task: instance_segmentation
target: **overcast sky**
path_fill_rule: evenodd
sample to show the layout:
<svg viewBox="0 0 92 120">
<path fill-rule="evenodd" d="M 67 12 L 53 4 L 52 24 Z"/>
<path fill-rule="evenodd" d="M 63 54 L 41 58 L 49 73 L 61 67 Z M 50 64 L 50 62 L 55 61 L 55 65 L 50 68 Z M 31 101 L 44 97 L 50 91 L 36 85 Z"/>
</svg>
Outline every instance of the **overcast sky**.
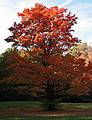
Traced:
<svg viewBox="0 0 92 120">
<path fill-rule="evenodd" d="M 8 29 L 14 22 L 18 22 L 19 20 L 19 18 L 17 16 L 17 12 L 22 12 L 24 8 L 30 7 L 29 8 L 35 4 L 35 3 L 39 2 L 49 7 L 52 6 L 56 6 L 56 5 L 60 7 L 62 7 L 62 6 L 69 9 L 72 13 L 76 14 L 76 15 L 78 18 L 77 23 L 78 21 L 77 25 L 74 26 L 75 31 L 74 36 L 76 36 L 84 42 L 86 41 L 87 42 L 91 45 L 92 45 L 92 0 L 0 0 L 0 53 L 4 52 L 5 50 L 6 49 L 10 47 L 10 44 L 4 41 L 4 39 L 8 37 L 10 34 L 9 30 Z"/>
</svg>

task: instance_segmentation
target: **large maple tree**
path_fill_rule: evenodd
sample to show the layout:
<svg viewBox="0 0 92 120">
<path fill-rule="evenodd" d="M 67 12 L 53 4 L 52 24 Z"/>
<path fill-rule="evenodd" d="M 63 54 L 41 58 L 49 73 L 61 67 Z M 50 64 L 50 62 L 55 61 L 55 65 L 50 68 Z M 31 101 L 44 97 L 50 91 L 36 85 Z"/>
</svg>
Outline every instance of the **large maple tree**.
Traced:
<svg viewBox="0 0 92 120">
<path fill-rule="evenodd" d="M 77 23 L 76 22 L 77 17 L 76 16 L 71 14 L 67 9 L 63 8 L 58 8 L 57 6 L 49 8 L 38 3 L 33 8 L 29 9 L 24 9 L 23 13 L 18 13 L 18 16 L 22 18 L 21 19 L 20 24 L 15 22 L 13 26 L 8 29 L 12 32 L 12 35 L 5 39 L 8 42 L 13 42 L 13 46 L 17 47 L 21 47 L 26 54 L 28 59 L 27 60 L 23 59 L 19 59 L 19 64 L 12 65 L 12 68 L 18 73 L 14 76 L 21 77 L 20 72 L 22 75 L 21 79 L 26 78 L 23 80 L 29 81 L 33 83 L 33 93 L 38 96 L 40 96 L 41 100 L 43 101 L 44 105 L 47 105 L 47 110 L 51 110 L 55 109 L 55 105 L 60 99 L 62 95 L 61 93 L 66 93 L 64 92 L 70 89 L 70 93 L 73 94 L 74 88 L 72 91 L 71 87 L 75 85 L 73 81 L 76 77 L 80 79 L 84 77 L 85 69 L 84 70 L 83 72 L 80 72 L 83 66 L 85 68 L 85 64 L 84 66 L 85 61 L 81 59 L 74 58 L 67 54 L 64 58 L 65 53 L 68 53 L 69 49 L 73 46 L 78 42 L 78 38 L 74 37 L 72 34 L 72 26 Z M 83 89 L 80 89 L 80 92 L 77 94 L 81 94 L 84 93 Z M 77 86 L 78 91 L 80 87 L 80 84 L 78 88 Z M 87 88 L 85 88 L 86 92 Z M 22 74 L 25 73 L 27 74 Z"/>
</svg>

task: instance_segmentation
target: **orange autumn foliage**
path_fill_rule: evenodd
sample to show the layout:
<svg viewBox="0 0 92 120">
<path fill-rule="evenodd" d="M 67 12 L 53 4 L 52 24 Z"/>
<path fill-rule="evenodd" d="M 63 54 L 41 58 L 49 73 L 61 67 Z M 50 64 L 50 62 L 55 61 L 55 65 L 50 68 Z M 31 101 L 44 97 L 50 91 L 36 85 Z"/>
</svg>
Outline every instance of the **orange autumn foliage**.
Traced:
<svg viewBox="0 0 92 120">
<path fill-rule="evenodd" d="M 54 86 L 55 87 L 58 89 L 60 89 L 60 93 L 59 94 L 63 95 L 63 94 L 80 96 L 83 95 L 87 95 L 89 91 L 89 86 L 90 80 L 92 80 L 90 76 L 91 72 L 91 68 L 92 66 L 90 62 L 87 66 L 85 63 L 86 63 L 84 59 L 75 57 L 67 54 L 66 56 L 62 56 L 62 57 L 58 55 L 44 58 L 44 61 L 46 65 L 44 68 L 44 65 L 37 61 L 35 63 L 33 59 L 32 61 L 26 57 L 26 58 L 21 57 L 18 53 L 14 52 L 13 53 L 5 57 L 7 58 L 6 61 L 7 65 L 9 62 L 9 68 L 11 68 L 13 72 L 10 77 L 6 78 L 3 82 L 7 81 L 7 83 L 15 84 L 20 85 L 25 84 L 25 87 L 29 86 L 28 87 L 25 92 L 30 91 L 30 94 L 37 96 L 40 91 L 44 93 L 45 89 L 43 89 L 44 84 L 46 84 L 48 80 L 52 83 L 50 84 L 59 84 Z M 20 89 L 18 88 L 19 91 L 23 90 L 23 88 L 21 86 Z M 11 60 L 11 64 L 10 62 Z M 30 85 L 30 89 L 29 87 Z"/>
<path fill-rule="evenodd" d="M 18 13 L 18 16 L 21 17 L 21 21 L 17 25 L 16 21 L 13 26 L 8 29 L 11 31 L 12 35 L 5 39 L 7 42 L 13 42 L 13 46 L 20 46 L 25 49 L 30 51 L 31 50 L 35 48 L 35 47 L 38 48 L 43 49 L 41 50 L 45 52 L 43 53 L 47 55 L 51 54 L 54 54 L 58 52 L 63 53 L 61 52 L 68 51 L 70 47 L 74 45 L 78 40 L 75 36 L 74 38 L 71 32 L 73 31 L 72 28 L 73 25 L 76 24 L 76 19 L 78 18 L 74 16 L 76 15 L 72 15 L 67 9 L 62 8 L 58 8 L 57 6 L 49 8 L 46 7 L 42 5 L 37 3 L 34 8 L 28 9 L 29 8 L 24 9 L 23 13 Z"/>
<path fill-rule="evenodd" d="M 67 9 L 55 7 L 48 8 L 42 5 L 37 3 L 34 8 L 28 9 L 29 8 L 25 9 L 22 13 L 18 13 L 18 16 L 22 17 L 20 23 L 16 23 L 11 27 L 8 29 L 12 32 L 12 36 L 10 36 L 6 39 L 4 39 L 8 42 L 13 42 L 13 46 L 18 47 L 16 46 L 21 47 L 24 51 L 22 56 L 15 52 L 7 57 L 6 61 L 8 62 L 12 60 L 13 62 L 8 66 L 13 70 L 13 74 L 5 81 L 13 82 L 15 84 L 24 84 L 30 86 L 29 88 L 28 86 L 28 93 L 30 90 L 30 94 L 34 94 L 32 95 L 35 96 L 42 98 L 39 100 L 47 100 L 48 106 L 49 107 L 53 107 L 50 105 L 55 105 L 56 101 L 57 101 L 63 97 L 70 96 L 79 95 L 87 95 L 89 91 L 88 86 L 90 80 L 91 82 L 90 71 L 90 70 L 88 72 L 89 65 L 89 63 L 87 67 L 85 64 L 85 59 L 80 58 L 75 56 L 72 56 L 68 54 L 69 49 L 73 46 L 78 42 L 78 38 L 72 36 L 72 26 L 77 23 L 76 22 L 77 17 L 76 16 L 71 14 Z M 17 89 L 21 91 L 23 90 L 20 86 L 20 90 L 19 88 Z M 90 65 L 90 69 L 91 69 L 91 63 Z M 27 93 L 27 89 L 25 89 L 26 91 Z M 49 108 L 47 109 L 51 109 L 53 108 Z"/>
</svg>

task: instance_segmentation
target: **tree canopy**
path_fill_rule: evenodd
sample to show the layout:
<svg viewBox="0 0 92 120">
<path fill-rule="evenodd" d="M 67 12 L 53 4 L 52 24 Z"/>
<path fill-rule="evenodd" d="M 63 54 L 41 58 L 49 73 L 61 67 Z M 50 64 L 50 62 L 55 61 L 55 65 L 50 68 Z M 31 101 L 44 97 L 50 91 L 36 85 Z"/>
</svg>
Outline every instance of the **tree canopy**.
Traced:
<svg viewBox="0 0 92 120">
<path fill-rule="evenodd" d="M 36 48 L 41 50 L 44 55 L 49 55 L 54 53 L 68 51 L 71 46 L 78 42 L 78 38 L 74 37 L 73 38 L 72 31 L 72 26 L 77 23 L 76 20 L 78 18 L 66 9 L 64 8 L 58 8 L 57 6 L 49 8 L 41 4 L 37 3 L 36 3 L 34 8 L 28 9 L 29 8 L 23 9 L 25 10 L 21 13 L 18 13 L 18 16 L 22 18 L 21 19 L 20 23 L 16 24 L 18 23 L 14 22 L 14 25 L 11 27 L 9 29 L 12 34 L 12 36 L 10 36 L 6 39 L 4 39 L 8 42 L 13 42 L 13 46 L 20 46 L 25 49 L 31 51 L 29 50 L 33 50 Z"/>
<path fill-rule="evenodd" d="M 74 37 L 71 33 L 75 30 L 72 30 L 72 26 L 77 23 L 77 17 L 67 10 L 68 9 L 62 8 L 58 8 L 57 6 L 51 7 L 49 8 L 41 4 L 37 3 L 36 2 L 35 7 L 34 7 L 30 9 L 26 8 L 22 13 L 18 13 L 18 16 L 22 18 L 21 19 L 20 23 L 18 23 L 14 22 L 14 25 L 9 28 L 9 31 L 13 34 L 6 39 L 4 39 L 8 42 L 13 42 L 12 46 L 22 48 L 22 51 L 16 52 L 15 50 L 10 54 L 6 54 L 6 63 L 12 63 L 8 65 L 13 71 L 13 73 L 5 80 L 2 82 L 8 81 L 9 83 L 27 85 L 27 86 L 18 87 L 17 90 L 20 91 L 29 91 L 32 95 L 40 97 L 40 100 L 46 105 L 48 110 L 52 110 L 55 109 L 55 105 L 63 98 L 61 97 L 70 96 L 80 96 L 87 95 L 89 90 L 88 87 L 89 80 L 91 80 L 90 74 L 92 65 L 90 64 L 86 65 L 85 59 L 83 59 L 78 56 L 73 56 L 69 54 L 68 53 L 71 47 L 72 47 L 78 43 L 78 38 Z M 66 52 L 67 54 L 61 55 Z M 26 87 L 29 86 L 28 88 Z"/>
</svg>

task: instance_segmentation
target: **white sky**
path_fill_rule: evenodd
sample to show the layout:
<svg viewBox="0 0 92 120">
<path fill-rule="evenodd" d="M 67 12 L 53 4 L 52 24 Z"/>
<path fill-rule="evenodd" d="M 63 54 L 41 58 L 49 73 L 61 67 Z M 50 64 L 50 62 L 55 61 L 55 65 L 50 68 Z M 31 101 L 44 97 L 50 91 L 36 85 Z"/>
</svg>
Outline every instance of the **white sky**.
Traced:
<svg viewBox="0 0 92 120">
<path fill-rule="evenodd" d="M 77 17 L 78 15 L 78 24 L 74 26 L 75 31 L 74 35 L 78 37 L 84 41 L 89 42 L 87 43 L 92 44 L 92 16 L 92 12 L 91 7 L 92 9 L 92 3 L 86 2 L 88 3 L 84 2 L 83 4 L 82 0 L 80 0 L 81 1 L 77 3 L 74 2 L 76 1 L 74 0 L 0 0 L 0 53 L 5 52 L 3 51 L 7 50 L 5 49 L 10 47 L 10 44 L 4 41 L 4 39 L 8 37 L 11 34 L 8 29 L 14 22 L 18 22 L 19 20 L 19 18 L 17 16 L 17 12 L 22 12 L 24 8 L 30 7 L 29 8 L 35 4 L 33 3 L 40 2 L 47 6 L 55 5 L 59 5 L 57 6 L 61 7 L 63 6 L 69 9 L 71 12 L 76 14 Z M 90 0 L 84 0 L 87 1 L 92 1 Z M 77 1 L 79 1 L 79 0 L 76 0 Z M 58 4 L 55 4 L 56 3 Z"/>
</svg>

